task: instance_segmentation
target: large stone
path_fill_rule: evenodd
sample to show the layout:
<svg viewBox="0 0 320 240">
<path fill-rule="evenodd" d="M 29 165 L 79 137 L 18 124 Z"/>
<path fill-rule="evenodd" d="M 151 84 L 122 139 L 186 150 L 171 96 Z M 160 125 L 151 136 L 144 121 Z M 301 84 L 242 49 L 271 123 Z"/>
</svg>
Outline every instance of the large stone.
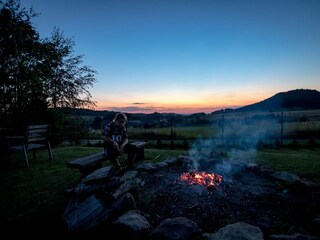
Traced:
<svg viewBox="0 0 320 240">
<path fill-rule="evenodd" d="M 175 218 L 169 218 L 162 221 L 154 230 L 151 234 L 151 239 L 154 240 L 190 240 L 199 239 L 201 236 L 201 230 L 196 223 L 191 220 L 184 217 L 179 217 Z"/>
<path fill-rule="evenodd" d="M 205 239 L 212 240 L 263 240 L 263 233 L 260 228 L 257 227 L 243 222 L 239 222 L 237 223 L 228 225 L 220 229 L 214 234 L 213 234 L 208 238 Z"/>
<path fill-rule="evenodd" d="M 136 210 L 132 210 L 127 212 L 120 216 L 117 220 L 113 222 L 112 230 L 116 233 L 113 235 L 117 238 L 114 239 L 127 239 L 136 240 L 143 239 L 147 237 L 151 229 L 151 226 L 147 219 L 142 215 L 140 211 Z"/>
</svg>

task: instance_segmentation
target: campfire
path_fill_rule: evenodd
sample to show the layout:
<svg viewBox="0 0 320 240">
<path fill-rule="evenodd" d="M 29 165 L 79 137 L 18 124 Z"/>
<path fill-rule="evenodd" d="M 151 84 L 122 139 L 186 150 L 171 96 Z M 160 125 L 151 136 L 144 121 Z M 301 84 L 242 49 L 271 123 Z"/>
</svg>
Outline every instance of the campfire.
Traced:
<svg viewBox="0 0 320 240">
<path fill-rule="evenodd" d="M 204 186 L 208 189 L 216 189 L 217 186 L 222 182 L 223 178 L 222 176 L 218 174 L 212 173 L 201 172 L 197 170 L 194 171 L 190 173 L 182 173 L 180 177 L 181 180 L 186 182 L 191 185 L 192 185 L 196 184 Z"/>
</svg>

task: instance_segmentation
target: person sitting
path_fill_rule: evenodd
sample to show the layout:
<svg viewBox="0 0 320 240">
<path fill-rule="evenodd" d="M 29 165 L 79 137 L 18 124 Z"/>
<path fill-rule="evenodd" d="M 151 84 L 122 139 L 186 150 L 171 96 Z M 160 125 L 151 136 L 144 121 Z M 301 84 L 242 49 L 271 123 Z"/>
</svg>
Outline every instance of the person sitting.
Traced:
<svg viewBox="0 0 320 240">
<path fill-rule="evenodd" d="M 114 167 L 116 172 L 120 172 L 123 168 L 118 159 L 119 156 L 123 156 L 123 153 L 127 152 L 126 150 L 129 139 L 126 125 L 127 123 L 127 118 L 126 114 L 120 112 L 115 115 L 113 120 L 104 127 L 102 133 L 102 137 L 101 137 L 104 142 L 103 147 L 104 145 L 104 152 L 108 160 L 110 160 Z M 128 164 L 130 168 L 132 168 L 135 160 L 136 154 L 129 154 Z"/>
</svg>

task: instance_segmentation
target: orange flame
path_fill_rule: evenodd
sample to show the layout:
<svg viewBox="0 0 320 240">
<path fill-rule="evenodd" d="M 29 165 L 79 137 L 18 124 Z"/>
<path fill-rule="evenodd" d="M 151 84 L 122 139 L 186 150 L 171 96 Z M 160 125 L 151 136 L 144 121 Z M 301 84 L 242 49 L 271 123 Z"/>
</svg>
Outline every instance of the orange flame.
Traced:
<svg viewBox="0 0 320 240">
<path fill-rule="evenodd" d="M 208 188 L 216 187 L 222 182 L 223 178 L 221 175 L 216 174 L 212 173 L 208 173 L 204 172 L 195 171 L 191 173 L 182 173 L 180 177 L 180 178 L 182 181 L 186 181 L 188 184 L 192 185 L 196 184 L 205 186 Z"/>
</svg>

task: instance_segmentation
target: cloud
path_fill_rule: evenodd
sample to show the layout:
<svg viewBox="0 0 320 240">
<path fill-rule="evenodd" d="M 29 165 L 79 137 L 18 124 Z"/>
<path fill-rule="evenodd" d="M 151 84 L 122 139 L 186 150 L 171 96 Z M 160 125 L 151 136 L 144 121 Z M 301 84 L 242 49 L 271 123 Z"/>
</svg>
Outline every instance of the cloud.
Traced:
<svg viewBox="0 0 320 240">
<path fill-rule="evenodd" d="M 165 106 L 167 107 L 160 106 L 146 105 L 146 103 L 133 103 L 130 105 L 121 107 L 117 106 L 111 106 L 99 108 L 99 109 L 104 110 L 133 113 L 144 113 L 148 114 L 156 112 L 165 113 L 166 113 L 189 114 L 203 112 L 210 113 L 213 111 L 221 109 L 222 108 L 215 108 L 207 107 L 203 108 L 199 107 L 180 107 L 172 106 L 174 107 Z"/>
<path fill-rule="evenodd" d="M 131 103 L 134 105 L 144 105 L 148 103 L 133 102 L 135 103 Z"/>
<path fill-rule="evenodd" d="M 122 107 L 109 107 L 108 109 L 112 111 L 130 112 L 135 112 L 133 113 L 142 112 L 149 112 L 153 110 L 153 109 L 149 107 L 145 107 L 129 106 L 126 106 Z"/>
</svg>

